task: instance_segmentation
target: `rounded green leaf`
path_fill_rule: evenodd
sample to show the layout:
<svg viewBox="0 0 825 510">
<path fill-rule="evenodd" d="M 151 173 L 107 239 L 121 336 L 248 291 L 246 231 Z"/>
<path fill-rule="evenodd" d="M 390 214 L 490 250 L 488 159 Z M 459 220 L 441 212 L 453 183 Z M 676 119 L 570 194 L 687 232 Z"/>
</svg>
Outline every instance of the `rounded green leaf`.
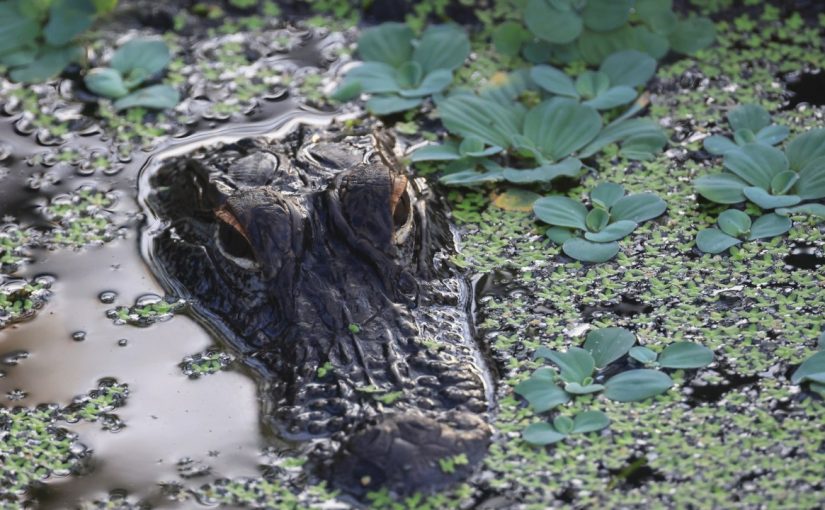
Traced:
<svg viewBox="0 0 825 510">
<path fill-rule="evenodd" d="M 668 375 L 657 370 L 647 369 L 637 369 L 620 373 L 610 379 L 606 382 L 604 395 L 609 399 L 622 402 L 639 401 L 661 394 L 668 390 L 674 383 Z"/>
<path fill-rule="evenodd" d="M 593 208 L 587 215 L 585 221 L 588 230 L 593 233 L 598 233 L 606 226 L 610 220 L 610 215 L 606 210 L 599 208 Z"/>
<path fill-rule="evenodd" d="M 459 148 L 456 143 L 448 141 L 443 144 L 433 144 L 420 147 L 410 154 L 410 158 L 412 162 L 425 161 L 449 161 L 461 159 L 462 155 L 459 152 Z"/>
<path fill-rule="evenodd" d="M 590 232 L 585 232 L 584 236 L 587 240 L 601 243 L 605 243 L 613 241 L 617 241 L 625 237 L 634 231 L 638 226 L 638 224 L 630 220 L 621 220 L 609 224 L 598 233 Z"/>
<path fill-rule="evenodd" d="M 805 200 L 825 198 L 825 156 L 811 159 L 803 166 L 799 172 L 799 178 L 794 187 L 800 197 Z"/>
<path fill-rule="evenodd" d="M 802 168 L 815 159 L 825 157 L 825 128 L 813 129 L 795 138 L 787 145 L 786 152 L 790 165 L 790 169 L 801 173 Z"/>
<path fill-rule="evenodd" d="M 771 124 L 771 116 L 765 109 L 760 106 L 753 104 L 745 104 L 733 108 L 727 115 L 728 121 L 733 132 L 745 129 L 749 130 L 754 134 Z"/>
<path fill-rule="evenodd" d="M 92 25 L 96 12 L 95 7 L 91 0 L 53 0 L 50 10 L 49 19 L 43 30 L 46 42 L 51 46 L 58 47 L 66 45 Z"/>
<path fill-rule="evenodd" d="M 168 85 L 159 84 L 144 88 L 121 98 L 114 103 L 115 110 L 120 110 L 133 107 L 140 107 L 152 109 L 165 109 L 175 107 L 179 101 L 179 93 L 176 89 Z"/>
<path fill-rule="evenodd" d="M 628 20 L 633 2 L 633 0 L 588 0 L 582 14 L 583 23 L 588 29 L 600 32 L 605 32 L 617 29 L 624 25 Z"/>
<path fill-rule="evenodd" d="M 497 52 L 508 57 L 514 57 L 518 55 L 523 44 L 529 40 L 529 35 L 524 29 L 523 24 L 511 21 L 499 25 L 494 31 L 492 37 L 494 46 Z"/>
<path fill-rule="evenodd" d="M 621 198 L 625 195 L 625 190 L 621 185 L 610 182 L 603 182 L 598 185 L 591 191 L 590 196 L 591 200 L 595 206 L 601 207 L 608 210 Z"/>
<path fill-rule="evenodd" d="M 615 221 L 628 220 L 639 223 L 655 218 L 664 213 L 667 208 L 666 202 L 653 193 L 642 193 L 638 194 L 625 196 L 618 200 L 610 210 L 610 216 Z"/>
<path fill-rule="evenodd" d="M 595 367 L 595 361 L 588 351 L 577 347 L 570 347 L 566 352 L 562 352 L 550 350 L 542 351 L 541 356 L 546 358 L 559 367 L 561 377 L 565 382 L 572 383 L 582 383 L 587 378 L 591 376 Z"/>
<path fill-rule="evenodd" d="M 568 99 L 557 98 L 542 103 L 531 109 L 525 116 L 523 132 L 524 136 L 531 140 L 550 161 L 558 161 L 570 155 L 579 149 L 585 146 L 596 137 L 601 129 L 602 123 L 601 117 L 595 109 L 577 103 Z"/>
<path fill-rule="evenodd" d="M 636 341 L 636 337 L 632 332 L 624 328 L 618 327 L 608 327 L 589 331 L 587 336 L 583 348 L 591 353 L 597 368 L 601 369 L 616 360 L 627 354 Z"/>
<path fill-rule="evenodd" d="M 659 356 L 658 361 L 662 367 L 676 369 L 691 369 L 704 367 L 712 363 L 714 356 L 711 350 L 699 344 L 688 342 L 677 342 L 666 347 Z"/>
<path fill-rule="evenodd" d="M 723 136 L 715 135 L 707 137 L 703 141 L 703 148 L 710 153 L 716 155 L 723 155 L 729 151 L 739 149 L 738 145 L 728 138 Z"/>
<path fill-rule="evenodd" d="M 733 209 L 729 209 L 720 214 L 717 221 L 720 229 L 725 233 L 731 236 L 739 238 L 739 237 L 746 236 L 750 233 L 751 223 L 752 223 L 750 217 L 745 213 L 741 211 Z"/>
<path fill-rule="evenodd" d="M 402 112 L 415 107 L 421 104 L 423 100 L 420 97 L 408 98 L 392 95 L 378 95 L 370 98 L 366 104 L 367 109 L 373 114 L 379 116 Z"/>
<path fill-rule="evenodd" d="M 413 50 L 412 45 L 414 34 L 412 29 L 406 23 L 385 23 L 367 29 L 362 32 L 358 42 L 358 53 L 364 61 L 372 61 L 385 63 L 393 67 L 397 67 L 411 59 Z"/>
<path fill-rule="evenodd" d="M 783 152 L 773 147 L 754 143 L 747 145 L 736 150 L 727 152 L 724 156 L 724 166 L 739 177 L 753 186 L 768 189 L 774 176 L 788 170 L 789 163 Z"/>
<path fill-rule="evenodd" d="M 583 384 L 572 382 L 574 383 L 566 383 L 564 386 L 564 390 L 568 393 L 575 395 L 582 395 L 595 393 L 603 390 L 604 386 L 600 384 Z"/>
<path fill-rule="evenodd" d="M 703 252 L 711 254 L 715 254 L 723 252 L 733 246 L 740 244 L 741 240 L 727 234 L 716 228 L 710 228 L 698 232 L 696 239 L 696 247 Z"/>
<path fill-rule="evenodd" d="M 564 242 L 562 247 L 565 254 L 579 261 L 594 263 L 599 263 L 607 261 L 615 257 L 619 250 L 619 245 L 615 242 L 602 243 L 594 242 L 579 238 L 571 238 Z"/>
<path fill-rule="evenodd" d="M 756 140 L 760 143 L 768 145 L 775 145 L 787 138 L 790 131 L 786 126 L 774 125 L 770 125 L 760 130 L 756 135 Z"/>
<path fill-rule="evenodd" d="M 693 183 L 696 190 L 700 195 L 713 202 L 721 204 L 733 204 L 742 202 L 746 199 L 743 192 L 744 188 L 748 186 L 746 182 L 732 174 L 723 173 L 703 176 L 696 179 Z"/>
<path fill-rule="evenodd" d="M 547 164 L 531 169 L 523 169 L 505 168 L 503 175 L 508 182 L 518 183 L 549 182 L 556 178 L 564 176 L 571 177 L 577 177 L 581 172 L 582 162 L 575 158 L 568 158 L 556 164 Z"/>
<path fill-rule="evenodd" d="M 516 386 L 514 391 L 526 399 L 533 410 L 537 413 L 545 412 L 569 401 L 570 397 L 567 393 L 555 384 L 555 373 L 550 367 L 541 367 L 535 371 L 527 380 L 523 381 Z"/>
<path fill-rule="evenodd" d="M 794 372 L 791 377 L 791 383 L 798 384 L 808 381 L 820 383 L 825 383 L 825 351 L 821 351 L 816 353 L 804 361 Z"/>
<path fill-rule="evenodd" d="M 571 433 L 574 427 L 574 422 L 570 417 L 559 415 L 554 418 L 553 423 L 554 428 L 560 433 L 567 435 L 567 434 Z"/>
<path fill-rule="evenodd" d="M 560 227 L 551 227 L 546 231 L 546 235 L 550 240 L 556 244 L 561 245 L 566 241 L 575 235 L 568 229 Z"/>
<path fill-rule="evenodd" d="M 418 86 L 423 78 L 423 70 L 420 64 L 414 61 L 410 61 L 402 64 L 397 68 L 396 68 L 394 73 L 396 82 L 403 89 L 412 89 Z"/>
<path fill-rule="evenodd" d="M 116 99 L 126 95 L 130 92 L 123 83 L 120 73 L 114 69 L 108 68 L 94 68 L 89 71 L 84 78 L 84 82 L 87 88 L 94 93 L 106 97 Z"/>
<path fill-rule="evenodd" d="M 416 88 L 407 89 L 403 88 L 397 91 L 399 96 L 411 98 L 418 98 L 435 94 L 440 92 L 447 88 L 452 82 L 453 77 L 451 71 L 444 69 L 438 69 L 427 74 Z"/>
<path fill-rule="evenodd" d="M 592 411 L 585 411 L 578 414 L 574 417 L 572 433 L 586 433 L 599 431 L 609 426 L 610 421 L 606 414 L 600 411 L 594 410 Z"/>
<path fill-rule="evenodd" d="M 632 87 L 643 85 L 654 75 L 657 65 L 656 60 L 647 54 L 636 50 L 624 50 L 612 54 L 603 61 L 599 69 L 609 77 L 610 85 L 615 87 L 621 85 Z"/>
<path fill-rule="evenodd" d="M 783 195 L 789 191 L 799 179 L 799 174 L 792 171 L 787 171 L 776 175 L 771 182 L 770 190 L 773 195 Z"/>
<path fill-rule="evenodd" d="M 425 75 L 437 69 L 454 70 L 463 64 L 470 52 L 470 44 L 466 32 L 462 29 L 454 25 L 434 25 L 425 30 L 420 40 L 415 46 L 412 59 L 420 64 Z"/>
<path fill-rule="evenodd" d="M 365 62 L 347 72 L 345 82 L 340 88 L 346 87 L 349 83 L 357 83 L 359 87 L 356 95 L 362 92 L 369 93 L 391 93 L 399 91 L 401 87 L 397 80 L 396 69 L 384 63 L 378 62 Z"/>
<path fill-rule="evenodd" d="M 579 96 L 574 83 L 572 79 L 564 73 L 554 67 L 547 65 L 539 65 L 532 68 L 530 72 L 530 77 L 538 86 L 551 93 L 562 96 L 574 98 L 578 98 Z"/>
<path fill-rule="evenodd" d="M 586 71 L 579 75 L 575 82 L 575 87 L 578 95 L 586 99 L 594 98 L 602 94 L 608 90 L 610 86 L 610 82 L 609 78 L 606 74 L 599 71 Z"/>
<path fill-rule="evenodd" d="M 18 10 L 17 5 L 13 2 L 4 2 L 0 4 L 0 55 L 11 53 L 29 45 L 35 41 L 39 32 L 39 28 L 38 24 L 35 20 L 21 14 Z"/>
<path fill-rule="evenodd" d="M 462 93 L 452 95 L 438 103 L 438 111 L 442 121 L 449 132 L 465 137 L 476 136 L 487 144 L 506 148 L 510 147 L 512 138 L 520 132 L 524 113 L 517 108 L 503 106 L 491 99 L 481 97 L 471 94 Z"/>
<path fill-rule="evenodd" d="M 159 39 L 137 38 L 128 41 L 115 52 L 109 66 L 119 71 L 125 79 L 137 71 L 145 79 L 162 71 L 168 64 L 170 60 L 170 51 L 165 42 Z"/>
<path fill-rule="evenodd" d="M 756 142 L 756 137 L 754 132 L 749 129 L 739 129 L 734 132 L 734 140 L 736 144 L 740 146 L 744 146 L 748 144 Z"/>
<path fill-rule="evenodd" d="M 770 210 L 775 208 L 792 206 L 798 204 L 801 200 L 800 196 L 792 195 L 772 195 L 760 187 L 753 186 L 743 188 L 743 193 L 746 197 L 749 200 L 761 208 L 761 209 Z"/>
<path fill-rule="evenodd" d="M 545 0 L 528 0 L 524 13 L 524 21 L 529 30 L 538 38 L 554 44 L 563 44 L 573 42 L 582 31 L 583 23 L 579 14 L 572 10 L 560 10 Z"/>
<path fill-rule="evenodd" d="M 804 204 L 789 208 L 779 208 L 775 210 L 775 213 L 783 216 L 787 216 L 797 214 L 807 214 L 823 218 L 825 218 L 825 205 L 821 204 L 812 203 L 808 204 Z"/>
<path fill-rule="evenodd" d="M 587 230 L 586 219 L 588 212 L 586 207 L 579 202 L 566 197 L 558 196 L 550 196 L 539 199 L 534 203 L 533 208 L 535 215 L 542 221 L 551 225 L 576 229 L 584 231 Z"/>
<path fill-rule="evenodd" d="M 635 100 L 637 96 L 635 89 L 627 86 L 616 86 L 604 91 L 594 98 L 584 102 L 585 105 L 590 106 L 599 110 L 605 110 L 610 109 L 627 104 Z"/>
<path fill-rule="evenodd" d="M 629 356 L 632 358 L 645 365 L 648 365 L 656 362 L 658 356 L 656 352 L 646 347 L 642 346 L 635 346 L 629 350 Z"/>
<path fill-rule="evenodd" d="M 710 19 L 702 17 L 693 17 L 679 21 L 668 36 L 672 49 L 677 52 L 688 55 L 711 45 L 715 38 L 715 28 L 713 23 Z"/>
<path fill-rule="evenodd" d="M 15 82 L 34 83 L 41 83 L 53 77 L 58 74 L 72 62 L 80 61 L 83 55 L 83 50 L 77 46 L 66 46 L 55 48 L 48 46 L 41 48 L 35 60 L 32 61 L 24 66 L 13 69 L 9 74 L 10 78 Z"/>
<path fill-rule="evenodd" d="M 450 186 L 474 186 L 490 182 L 496 182 L 502 180 L 502 175 L 500 171 L 489 171 L 481 172 L 472 169 L 468 170 L 464 170 L 444 175 L 439 179 L 441 183 Z"/>
<path fill-rule="evenodd" d="M 522 433 L 522 438 L 527 442 L 533 445 L 542 446 L 555 443 L 562 440 L 567 436 L 557 431 L 549 423 L 541 422 L 529 425 Z"/>
<path fill-rule="evenodd" d="M 756 219 L 751 228 L 751 233 L 748 239 L 751 240 L 775 237 L 783 234 L 790 230 L 792 222 L 788 217 L 779 215 L 774 213 L 770 213 L 762 216 Z"/>
</svg>

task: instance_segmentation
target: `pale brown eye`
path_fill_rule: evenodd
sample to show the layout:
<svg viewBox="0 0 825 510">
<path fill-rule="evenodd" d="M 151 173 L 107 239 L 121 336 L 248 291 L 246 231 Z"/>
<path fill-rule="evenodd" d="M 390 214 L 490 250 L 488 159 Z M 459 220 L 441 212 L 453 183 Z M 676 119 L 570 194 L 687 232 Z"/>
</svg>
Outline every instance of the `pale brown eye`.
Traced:
<svg viewBox="0 0 825 510">
<path fill-rule="evenodd" d="M 215 209 L 215 215 L 218 220 L 216 239 L 216 243 L 219 250 L 226 258 L 245 269 L 253 269 L 257 268 L 257 261 L 252 246 L 245 228 L 240 223 L 234 215 L 228 210 L 224 208 Z"/>
</svg>

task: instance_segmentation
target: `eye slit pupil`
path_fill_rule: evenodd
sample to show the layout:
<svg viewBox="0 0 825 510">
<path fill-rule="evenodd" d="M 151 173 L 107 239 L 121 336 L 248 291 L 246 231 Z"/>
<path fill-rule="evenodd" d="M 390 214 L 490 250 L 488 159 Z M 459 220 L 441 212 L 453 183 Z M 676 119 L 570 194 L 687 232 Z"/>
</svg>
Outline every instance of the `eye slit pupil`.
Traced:
<svg viewBox="0 0 825 510">
<path fill-rule="evenodd" d="M 221 245 L 222 250 L 227 254 L 231 256 L 255 261 L 255 255 L 249 243 L 244 236 L 239 233 L 234 227 L 220 220 L 218 227 L 218 241 Z"/>
</svg>

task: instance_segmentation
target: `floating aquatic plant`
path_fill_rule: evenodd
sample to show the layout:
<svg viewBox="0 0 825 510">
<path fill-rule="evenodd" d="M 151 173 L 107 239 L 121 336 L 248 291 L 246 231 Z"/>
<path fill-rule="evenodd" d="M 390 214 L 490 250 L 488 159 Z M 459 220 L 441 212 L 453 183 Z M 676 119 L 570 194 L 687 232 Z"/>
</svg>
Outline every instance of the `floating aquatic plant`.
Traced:
<svg viewBox="0 0 825 510">
<path fill-rule="evenodd" d="M 523 439 L 533 445 L 542 446 L 558 442 L 573 434 L 579 434 L 599 431 L 609 426 L 610 420 L 603 412 L 595 410 L 582 412 L 571 418 L 561 415 L 556 416 L 551 423 L 541 422 L 530 424 L 522 433 Z"/>
<path fill-rule="evenodd" d="M 776 145 L 787 138 L 789 131 L 787 127 L 771 123 L 771 115 L 759 105 L 748 104 L 738 106 L 730 111 L 727 117 L 733 136 L 733 140 L 727 137 L 719 135 L 709 136 L 703 140 L 703 147 L 712 154 L 721 155 L 752 143 L 757 143 L 770 146 Z"/>
<path fill-rule="evenodd" d="M 703 252 L 713 254 L 720 253 L 745 241 L 776 237 L 785 233 L 791 228 L 792 222 L 788 217 L 773 213 L 765 214 L 753 221 L 749 215 L 739 210 L 731 209 L 722 212 L 717 220 L 717 228 L 711 228 L 702 230 L 697 234 L 696 245 Z"/>
<path fill-rule="evenodd" d="M 554 242 L 561 245 L 565 254 L 577 260 L 597 263 L 612 259 L 619 251 L 618 241 L 632 233 L 641 223 L 659 216 L 665 212 L 667 205 L 661 198 L 651 193 L 644 193 L 633 195 L 626 195 L 623 187 L 614 183 L 600 183 L 590 194 L 591 210 L 579 202 L 565 196 L 550 196 L 539 199 L 533 204 L 533 210 L 538 219 L 552 226 L 547 232 L 547 236 Z"/>
</svg>

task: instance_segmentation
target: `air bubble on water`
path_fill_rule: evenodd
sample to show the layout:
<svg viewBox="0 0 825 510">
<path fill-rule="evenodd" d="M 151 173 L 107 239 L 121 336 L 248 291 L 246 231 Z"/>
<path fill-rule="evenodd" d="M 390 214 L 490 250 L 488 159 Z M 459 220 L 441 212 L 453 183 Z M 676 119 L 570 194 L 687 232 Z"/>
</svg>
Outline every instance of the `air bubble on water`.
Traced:
<svg viewBox="0 0 825 510">
<path fill-rule="evenodd" d="M 85 340 L 86 336 L 86 332 L 82 331 L 76 331 L 71 334 L 71 337 L 74 341 L 79 342 Z"/>
<path fill-rule="evenodd" d="M 124 347 L 128 345 L 128 340 L 124 338 L 122 338 L 117 341 L 118 346 Z"/>
<path fill-rule="evenodd" d="M 116 291 L 102 291 L 98 296 L 99 301 L 102 303 L 109 304 L 114 303 L 118 295 Z"/>
</svg>

